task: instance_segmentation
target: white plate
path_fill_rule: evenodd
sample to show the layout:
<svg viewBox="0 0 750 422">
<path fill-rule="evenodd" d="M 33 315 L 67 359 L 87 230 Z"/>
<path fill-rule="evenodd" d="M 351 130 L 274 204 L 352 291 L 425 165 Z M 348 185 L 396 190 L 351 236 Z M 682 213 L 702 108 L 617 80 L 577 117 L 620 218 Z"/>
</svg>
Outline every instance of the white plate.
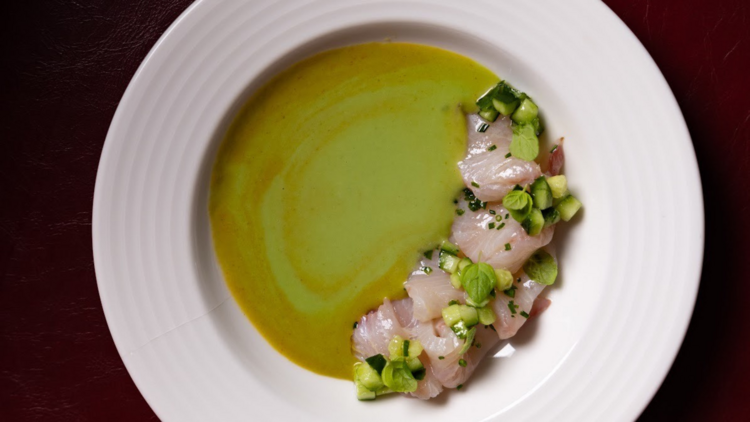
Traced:
<svg viewBox="0 0 750 422">
<path fill-rule="evenodd" d="M 93 220 L 94 257 L 102 303 L 115 343 L 134 381 L 155 412 L 164 420 L 355 420 L 464 421 L 496 418 L 511 421 L 633 420 L 639 415 L 662 381 L 680 345 L 692 311 L 699 280 L 703 243 L 703 210 L 699 176 L 690 138 L 673 95 L 650 57 L 621 21 L 602 4 L 594 1 L 537 2 L 408 1 L 404 0 L 252 1 L 197 1 L 171 26 L 144 61 L 124 95 L 108 133 L 97 178 Z M 273 350 L 257 333 L 229 294 L 214 257 L 207 214 L 208 181 L 214 153 L 231 118 L 251 92 L 279 70 L 304 57 L 335 46 L 388 39 L 436 45 L 473 58 L 534 96 L 547 118 L 547 134 L 566 137 L 566 175 L 586 207 L 580 220 L 558 234 L 562 279 L 549 293 L 554 305 L 510 342 L 516 352 L 489 359 L 462 392 L 452 391 L 431 402 L 396 397 L 369 403 L 356 402 L 351 383 L 319 376 L 295 366 Z"/>
</svg>

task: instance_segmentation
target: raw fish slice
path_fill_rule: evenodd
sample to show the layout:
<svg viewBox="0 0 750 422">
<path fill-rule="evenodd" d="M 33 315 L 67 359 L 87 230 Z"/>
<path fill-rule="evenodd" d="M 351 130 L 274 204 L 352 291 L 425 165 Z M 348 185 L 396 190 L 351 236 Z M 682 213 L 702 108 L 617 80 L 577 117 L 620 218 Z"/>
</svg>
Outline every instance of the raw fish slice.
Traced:
<svg viewBox="0 0 750 422">
<path fill-rule="evenodd" d="M 565 161 L 565 157 L 563 147 L 563 143 L 564 139 L 561 137 L 555 149 L 550 155 L 548 159 L 547 170 L 547 174 L 550 176 L 555 176 L 560 174 Z"/>
<path fill-rule="evenodd" d="M 546 286 L 538 283 L 530 279 L 525 273 L 522 273 L 514 279 L 515 293 L 513 299 L 502 292 L 498 292 L 497 297 L 492 303 L 492 307 L 496 315 L 497 319 L 493 325 L 496 331 L 499 339 L 506 339 L 515 335 L 528 318 L 521 315 L 522 311 L 531 316 L 536 315 L 544 311 L 548 307 L 550 303 L 548 299 L 538 297 Z M 510 305 L 511 300 L 516 313 L 511 312 Z"/>
<path fill-rule="evenodd" d="M 381 306 L 375 311 L 371 311 L 360 319 L 352 337 L 352 347 L 355 357 L 362 361 L 369 357 L 379 354 L 389 357 L 388 346 L 389 342 L 395 335 L 399 335 L 404 338 L 410 338 L 410 332 L 401 325 L 398 320 L 391 301 L 386 298 Z"/>
<path fill-rule="evenodd" d="M 458 355 L 464 344 L 464 340 L 458 338 L 444 322 L 441 317 L 428 322 L 422 322 L 416 319 L 409 310 L 413 305 L 411 299 L 405 299 L 394 303 L 394 309 L 401 325 L 411 330 L 413 338 L 419 340 L 424 349 L 421 359 L 426 355 L 429 359 L 434 376 L 447 388 L 453 388 L 465 382 L 471 375 L 487 351 L 500 340 L 492 329 L 477 324 L 477 333 L 475 337 L 475 344 L 463 355 Z M 463 359 L 468 363 L 464 368 L 458 364 L 459 359 Z M 475 346 L 480 343 L 480 347 Z"/>
<path fill-rule="evenodd" d="M 361 318 L 354 332 L 352 339 L 352 347 L 355 355 L 359 360 L 364 362 L 366 358 L 379 354 L 389 357 L 388 345 L 393 336 L 398 335 L 406 339 L 411 339 L 415 338 L 407 324 L 418 324 L 419 322 L 413 318 L 411 298 L 391 302 L 386 298 L 380 307 Z M 419 357 L 426 370 L 424 379 L 418 382 L 418 389 L 409 395 L 425 400 L 437 396 L 443 388 L 441 383 L 435 376 L 428 357 L 424 353 Z"/>
<path fill-rule="evenodd" d="M 435 376 L 434 369 L 428 355 L 424 352 L 418 357 L 426 369 L 425 378 L 418 382 L 418 387 L 416 391 L 410 394 L 415 397 L 426 400 L 436 396 L 442 392 L 443 386 L 439 379 Z M 418 320 L 414 317 L 414 304 L 412 299 L 408 298 L 392 302 L 394 312 L 399 325 L 410 331 L 410 340 L 418 339 L 415 333 L 423 323 Z M 426 323 L 431 325 L 431 321 Z"/>
<path fill-rule="evenodd" d="M 461 250 L 465 254 L 475 262 L 482 261 L 496 268 L 503 268 L 515 273 L 536 250 L 547 245 L 552 239 L 554 232 L 554 225 L 544 229 L 536 236 L 529 236 L 521 225 L 511 217 L 505 218 L 507 212 L 500 203 L 487 203 L 487 208 L 472 212 L 463 199 L 459 202 L 458 207 L 464 210 L 464 214 L 456 217 L 452 227 L 452 240 Z M 490 223 L 495 223 L 495 229 L 488 229 Z M 495 211 L 495 215 L 489 214 L 490 209 Z M 510 250 L 506 250 L 506 244 L 510 245 Z M 504 222 L 504 228 L 497 229 Z M 500 222 L 495 218 L 500 215 Z"/>
<path fill-rule="evenodd" d="M 417 320 L 425 322 L 441 317 L 441 312 L 443 308 L 447 307 L 450 301 L 455 300 L 461 303 L 465 303 L 465 294 L 463 290 L 458 290 L 453 287 L 450 280 L 450 274 L 436 268 L 429 274 L 422 272 L 415 272 L 410 276 L 405 285 L 406 290 L 409 296 L 413 301 L 413 310 L 414 316 Z"/>
<path fill-rule="evenodd" d="M 492 330 L 481 325 L 476 326 L 477 330 L 475 347 L 471 346 L 467 353 L 460 355 L 459 353 L 465 342 L 458 338 L 442 319 L 436 319 L 430 324 L 421 324 L 414 332 L 421 343 L 430 360 L 434 374 L 446 388 L 454 388 L 466 382 L 488 350 L 500 340 Z M 466 361 L 466 367 L 459 365 L 460 358 Z M 476 343 L 480 343 L 481 347 L 477 348 Z"/>
<path fill-rule="evenodd" d="M 440 394 L 443 390 L 443 386 L 439 380 L 435 375 L 431 364 L 428 358 L 420 356 L 420 360 L 425 367 L 426 371 L 424 379 L 418 382 L 417 390 L 414 392 L 409 394 L 417 398 L 424 400 L 428 400 Z"/>
<path fill-rule="evenodd" d="M 531 183 L 542 174 L 539 165 L 532 161 L 527 161 L 513 157 L 506 158 L 512 138 L 512 131 L 509 118 L 503 117 L 491 124 L 485 132 L 479 132 L 475 129 L 483 122 L 478 115 L 467 115 L 468 131 L 468 144 L 466 157 L 458 163 L 465 185 L 473 190 L 475 196 L 482 201 L 499 201 L 516 185 L 526 185 Z M 487 151 L 493 145 L 497 146 L 493 151 Z M 480 186 L 477 188 L 472 182 Z"/>
</svg>

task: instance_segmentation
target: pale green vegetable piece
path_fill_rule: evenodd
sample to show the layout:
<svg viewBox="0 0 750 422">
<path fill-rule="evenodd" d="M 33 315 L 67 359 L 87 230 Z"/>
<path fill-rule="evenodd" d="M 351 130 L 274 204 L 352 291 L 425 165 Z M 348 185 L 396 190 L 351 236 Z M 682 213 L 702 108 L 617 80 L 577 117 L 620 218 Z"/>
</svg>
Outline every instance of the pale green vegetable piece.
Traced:
<svg viewBox="0 0 750 422">
<path fill-rule="evenodd" d="M 515 157 L 528 161 L 533 161 L 538 156 L 539 150 L 539 143 L 534 126 L 530 124 L 525 124 L 521 125 L 513 125 L 513 134 L 510 146 L 510 152 L 514 158 Z"/>
<path fill-rule="evenodd" d="M 511 190 L 503 199 L 503 205 L 509 212 L 514 219 L 519 222 L 523 222 L 533 208 L 533 201 L 531 196 L 526 192 L 522 190 Z"/>
<path fill-rule="evenodd" d="M 416 391 L 418 384 L 411 371 L 402 358 L 390 360 L 383 370 L 382 375 L 382 380 L 386 387 L 396 392 L 412 392 Z"/>
<path fill-rule="evenodd" d="M 460 305 L 454 304 L 442 309 L 442 317 L 447 326 L 451 327 L 460 321 L 461 321 Z"/>
<path fill-rule="evenodd" d="M 491 307 L 485 307 L 477 309 L 480 324 L 485 325 L 489 325 L 493 324 L 496 320 L 496 315 Z"/>
<path fill-rule="evenodd" d="M 567 185 L 567 181 L 566 176 L 562 175 L 557 175 L 546 179 L 547 183 L 551 190 L 553 198 L 557 199 L 564 197 L 568 190 Z"/>
<path fill-rule="evenodd" d="M 389 343 L 388 348 L 391 359 L 398 357 L 403 357 L 403 344 L 404 340 L 401 336 L 395 335 Z"/>
<path fill-rule="evenodd" d="M 499 291 L 503 291 L 511 287 L 513 283 L 513 276 L 511 272 L 505 269 L 495 269 L 495 273 L 497 278 L 496 289 Z"/>
<path fill-rule="evenodd" d="M 376 370 L 369 365 L 361 362 L 357 362 L 354 366 L 355 370 L 355 380 L 357 380 L 364 386 L 369 390 L 376 391 L 384 386 L 381 377 Z"/>
<path fill-rule="evenodd" d="M 496 277 L 494 269 L 489 265 L 482 262 L 468 265 L 462 272 L 461 276 L 461 283 L 471 300 L 475 303 L 480 303 L 487 299 L 490 292 L 494 287 L 496 283 Z"/>
<path fill-rule="evenodd" d="M 468 331 L 464 344 L 459 352 L 460 356 L 466 353 L 470 348 L 474 340 L 474 339 L 476 332 L 476 327 L 473 327 Z"/>
<path fill-rule="evenodd" d="M 558 272 L 558 268 L 554 258 L 550 254 L 540 248 L 533 254 L 524 265 L 523 269 L 531 280 L 544 285 L 551 285 L 555 282 Z"/>
<path fill-rule="evenodd" d="M 560 212 L 560 218 L 564 221 L 569 221 L 579 210 L 582 206 L 582 203 L 577 199 L 571 195 L 566 195 L 555 208 Z"/>
</svg>

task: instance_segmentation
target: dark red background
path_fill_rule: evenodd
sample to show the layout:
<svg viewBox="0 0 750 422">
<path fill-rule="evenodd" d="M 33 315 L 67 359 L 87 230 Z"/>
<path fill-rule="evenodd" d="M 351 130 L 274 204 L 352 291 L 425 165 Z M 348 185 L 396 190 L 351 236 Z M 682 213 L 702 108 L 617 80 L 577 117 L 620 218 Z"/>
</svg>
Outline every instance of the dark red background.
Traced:
<svg viewBox="0 0 750 422">
<path fill-rule="evenodd" d="M 32 420 L 88 421 L 156 419 L 122 365 L 105 322 L 97 290 L 92 258 L 91 235 L 92 197 L 100 152 L 115 108 L 138 65 L 168 25 L 192 2 L 188 0 L 68 1 L 2 1 L 2 42 L 0 137 L 0 417 L 3 421 Z M 608 4 L 634 32 L 652 55 L 675 93 L 688 125 L 698 157 L 706 206 L 706 251 L 699 297 L 685 342 L 666 380 L 639 420 L 722 421 L 750 420 L 750 213 L 749 171 L 750 151 L 750 2 L 746 0 L 693 0 L 654 2 L 647 0 L 608 0 Z"/>
</svg>

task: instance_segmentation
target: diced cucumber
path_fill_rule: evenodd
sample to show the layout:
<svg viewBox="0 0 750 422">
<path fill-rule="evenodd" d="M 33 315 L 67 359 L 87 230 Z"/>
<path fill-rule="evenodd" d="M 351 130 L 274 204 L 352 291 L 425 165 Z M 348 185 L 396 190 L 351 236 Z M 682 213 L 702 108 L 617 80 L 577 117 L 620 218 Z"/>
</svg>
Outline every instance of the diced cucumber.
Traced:
<svg viewBox="0 0 750 422">
<path fill-rule="evenodd" d="M 443 241 L 440 248 L 442 252 L 443 251 L 444 251 L 453 255 L 458 255 L 459 251 L 459 250 L 458 246 L 448 241 Z"/>
<path fill-rule="evenodd" d="M 489 122 L 494 122 L 497 118 L 499 114 L 497 110 L 493 109 L 489 109 L 485 110 L 482 110 L 478 113 L 480 117 Z"/>
<path fill-rule="evenodd" d="M 567 181 L 565 175 L 557 175 L 547 179 L 547 182 L 550 188 L 553 198 L 557 199 L 565 196 L 567 192 Z"/>
<path fill-rule="evenodd" d="M 470 306 L 464 305 L 459 305 L 459 308 L 461 319 L 466 325 L 468 327 L 478 324 L 478 317 L 476 308 Z"/>
<path fill-rule="evenodd" d="M 514 112 L 519 105 L 519 101 L 517 100 L 511 101 L 510 103 L 506 103 L 502 102 L 497 99 L 493 99 L 492 102 L 494 107 L 496 111 L 506 116 Z"/>
<path fill-rule="evenodd" d="M 424 368 L 424 366 L 420 360 L 416 357 L 410 357 L 405 359 L 405 361 L 409 370 L 413 372 L 418 370 Z"/>
<path fill-rule="evenodd" d="M 380 374 L 387 362 L 386 358 L 381 354 L 376 354 L 378 355 L 371 356 L 365 359 L 366 363 Z"/>
<path fill-rule="evenodd" d="M 371 391 L 376 391 L 384 386 L 381 377 L 376 370 L 371 367 L 370 365 L 359 362 L 355 364 L 355 379 L 359 381 L 364 387 Z"/>
<path fill-rule="evenodd" d="M 535 130 L 536 135 L 539 136 L 543 133 L 544 129 L 543 123 L 542 123 L 540 118 L 538 116 L 535 118 L 531 120 L 530 124 Z"/>
<path fill-rule="evenodd" d="M 513 282 L 513 276 L 511 272 L 505 269 L 497 269 L 496 267 L 495 272 L 497 278 L 496 289 L 500 291 L 503 291 L 511 287 Z"/>
<path fill-rule="evenodd" d="M 572 195 L 568 195 L 562 199 L 560 203 L 555 207 L 560 213 L 560 218 L 564 221 L 569 221 L 578 211 L 582 207 L 582 203 L 574 197 Z"/>
<path fill-rule="evenodd" d="M 473 343 L 476 332 L 476 327 L 472 327 L 467 333 L 466 338 L 464 344 L 459 352 L 459 356 L 464 354 L 469 350 Z"/>
<path fill-rule="evenodd" d="M 479 322 L 483 325 L 490 325 L 494 323 L 496 319 L 496 315 L 491 307 L 484 307 L 477 310 L 478 314 Z"/>
<path fill-rule="evenodd" d="M 421 354 L 423 350 L 423 346 L 421 344 L 419 340 L 410 340 L 409 348 L 408 349 L 408 353 L 410 357 L 417 357 Z"/>
<path fill-rule="evenodd" d="M 446 325 L 450 327 L 455 325 L 461 321 L 461 316 L 460 305 L 451 305 L 442 309 L 442 317 Z"/>
<path fill-rule="evenodd" d="M 391 340 L 388 345 L 388 349 L 391 359 L 394 359 L 396 357 L 403 357 L 403 346 L 404 340 L 400 335 L 395 335 Z"/>
<path fill-rule="evenodd" d="M 531 195 L 535 206 L 541 210 L 545 210 L 553 205 L 553 197 L 551 189 L 545 177 L 540 175 L 530 186 Z"/>
<path fill-rule="evenodd" d="M 473 262 L 470 258 L 466 257 L 462 259 L 461 260 L 458 265 L 458 274 L 460 274 L 463 269 L 469 265 L 471 265 Z"/>
<path fill-rule="evenodd" d="M 459 322 L 452 326 L 451 325 L 451 330 L 455 333 L 458 338 L 465 339 L 468 334 L 468 328 L 464 322 L 463 321 L 459 321 Z"/>
<path fill-rule="evenodd" d="M 492 101 L 494 108 L 499 112 L 506 116 L 513 113 L 525 95 L 518 91 L 505 81 L 501 81 L 496 87 Z"/>
<path fill-rule="evenodd" d="M 461 259 L 456 256 L 445 251 L 441 250 L 439 257 L 439 268 L 451 274 L 455 273 L 457 271 L 459 263 Z"/>
<path fill-rule="evenodd" d="M 366 401 L 375 400 L 376 396 L 375 392 L 368 389 L 360 383 L 355 381 L 356 395 L 358 400 L 362 401 Z"/>
<path fill-rule="evenodd" d="M 532 122 L 538 115 L 538 107 L 528 96 L 521 101 L 516 110 L 512 113 L 511 119 L 515 122 L 519 124 L 523 124 Z"/>
<path fill-rule="evenodd" d="M 560 212 L 555 208 L 549 208 L 541 212 L 544 218 L 544 228 L 557 223 L 560 219 Z"/>
<path fill-rule="evenodd" d="M 487 110 L 493 108 L 492 99 L 494 98 L 500 84 L 497 84 L 491 88 L 476 101 L 476 105 L 478 106 L 480 110 Z"/>
<path fill-rule="evenodd" d="M 541 211 L 537 208 L 533 208 L 531 212 L 522 223 L 522 226 L 527 233 L 532 236 L 536 236 L 540 233 L 544 226 L 544 218 Z"/>
<path fill-rule="evenodd" d="M 456 289 L 461 289 L 462 285 L 461 283 L 459 274 L 457 272 L 450 275 L 450 279 L 452 286 Z"/>
</svg>

